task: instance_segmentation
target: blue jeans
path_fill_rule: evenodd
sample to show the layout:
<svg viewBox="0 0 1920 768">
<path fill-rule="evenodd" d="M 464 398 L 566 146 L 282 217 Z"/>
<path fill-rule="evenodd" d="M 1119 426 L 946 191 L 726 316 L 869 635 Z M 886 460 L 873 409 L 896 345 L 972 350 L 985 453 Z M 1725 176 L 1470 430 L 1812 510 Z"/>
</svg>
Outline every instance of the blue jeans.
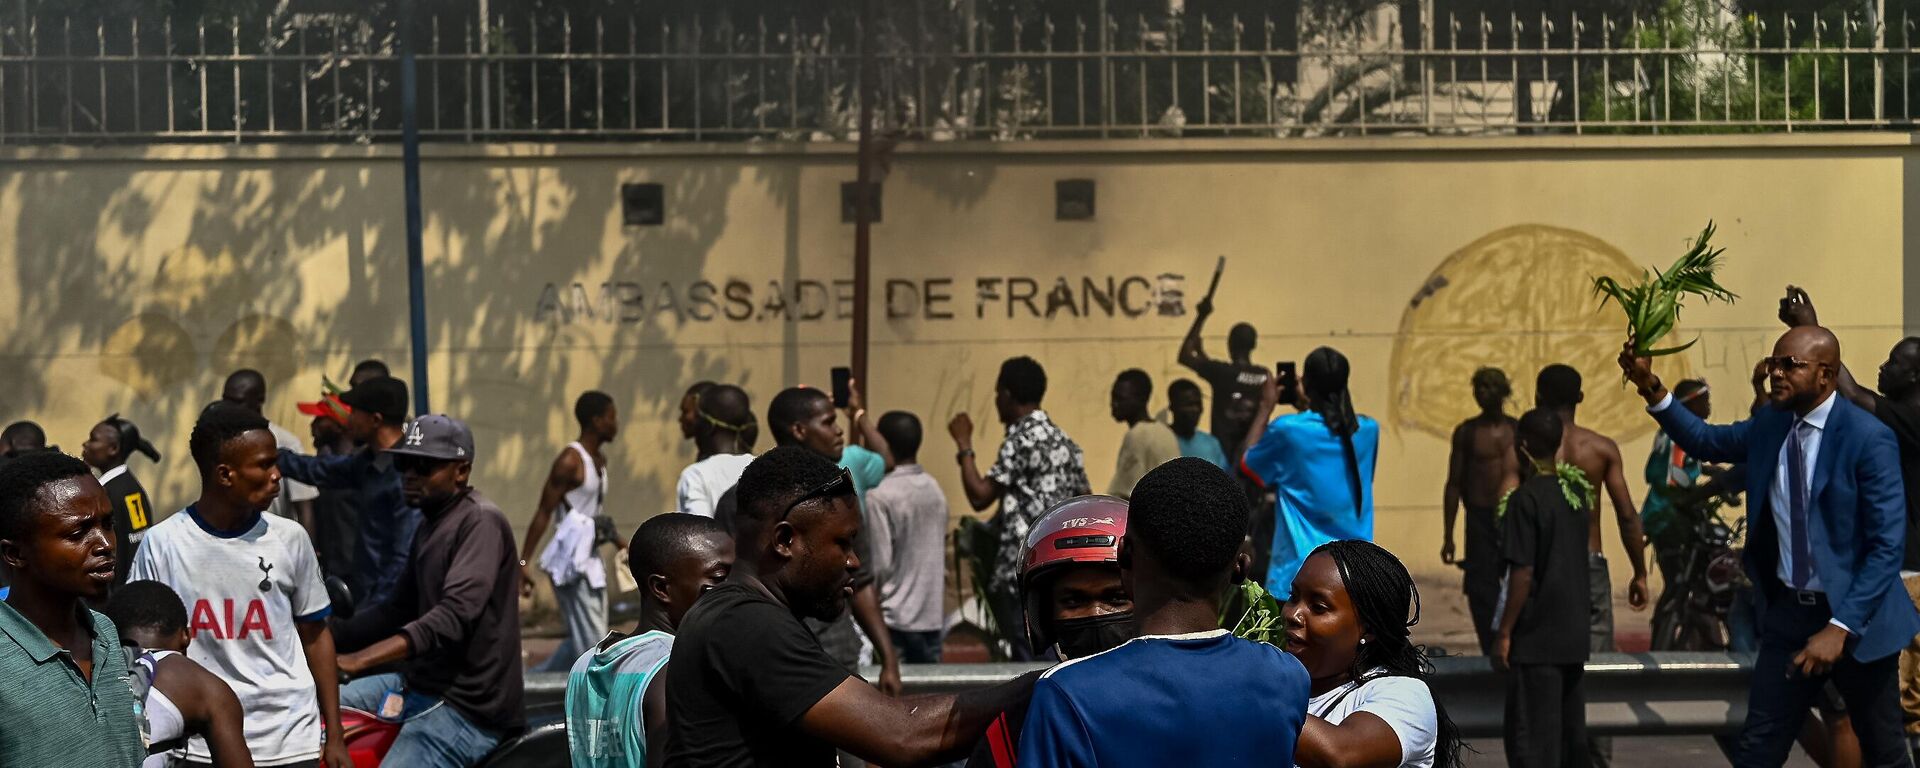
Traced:
<svg viewBox="0 0 1920 768">
<path fill-rule="evenodd" d="M 925 631 L 906 631 L 889 628 L 892 643 L 901 663 L 910 664 L 936 664 L 941 662 L 943 646 L 943 632 L 939 630 Z"/>
<path fill-rule="evenodd" d="M 403 694 L 400 732 L 382 762 L 387 765 L 441 768 L 465 768 L 479 762 L 501 742 L 501 733 L 475 725 L 455 709 L 437 698 L 405 689 L 401 674 L 389 673 L 354 680 L 340 690 L 340 704 L 378 715 L 383 700 L 390 690 Z"/>
</svg>

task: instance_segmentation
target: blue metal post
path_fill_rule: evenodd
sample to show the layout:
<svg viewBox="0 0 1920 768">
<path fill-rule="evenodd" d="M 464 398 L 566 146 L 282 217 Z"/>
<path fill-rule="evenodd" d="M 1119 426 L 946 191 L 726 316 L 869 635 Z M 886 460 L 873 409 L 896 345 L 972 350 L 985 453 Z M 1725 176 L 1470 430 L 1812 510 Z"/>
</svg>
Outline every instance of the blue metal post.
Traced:
<svg viewBox="0 0 1920 768">
<path fill-rule="evenodd" d="M 416 415 L 430 414 L 428 367 L 428 344 L 425 301 L 419 143 L 417 107 L 417 74 L 413 38 L 415 0 L 402 0 L 400 4 L 400 26 L 404 185 L 410 321 L 414 406 Z"/>
</svg>

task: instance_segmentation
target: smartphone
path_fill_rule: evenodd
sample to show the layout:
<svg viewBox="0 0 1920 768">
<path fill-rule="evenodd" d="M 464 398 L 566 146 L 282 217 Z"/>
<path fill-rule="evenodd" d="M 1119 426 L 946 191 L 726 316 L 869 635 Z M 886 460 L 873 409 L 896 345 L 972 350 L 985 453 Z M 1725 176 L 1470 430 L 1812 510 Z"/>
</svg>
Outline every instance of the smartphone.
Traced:
<svg viewBox="0 0 1920 768">
<path fill-rule="evenodd" d="M 850 385 L 851 379 L 851 369 L 847 367 L 836 367 L 831 370 L 832 384 L 832 398 L 834 406 L 838 408 L 849 407 L 851 395 Z"/>
<path fill-rule="evenodd" d="M 1297 403 L 1300 396 L 1296 362 L 1290 361 L 1282 361 L 1277 363 L 1275 367 L 1279 392 L 1279 402 L 1285 404 Z"/>
</svg>

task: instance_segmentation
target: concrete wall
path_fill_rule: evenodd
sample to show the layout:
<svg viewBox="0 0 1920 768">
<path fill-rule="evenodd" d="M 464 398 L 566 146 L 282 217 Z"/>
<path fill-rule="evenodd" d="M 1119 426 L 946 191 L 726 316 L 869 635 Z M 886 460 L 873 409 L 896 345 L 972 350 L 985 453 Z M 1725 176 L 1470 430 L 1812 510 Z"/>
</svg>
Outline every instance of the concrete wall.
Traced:
<svg viewBox="0 0 1920 768">
<path fill-rule="evenodd" d="M 1180 375 L 1175 352 L 1217 255 L 1229 257 L 1208 347 L 1219 355 L 1230 323 L 1246 319 L 1263 331 L 1256 360 L 1298 359 L 1320 343 L 1341 347 L 1353 361 L 1356 405 L 1387 424 L 1378 477 L 1378 540 L 1436 578 L 1447 430 L 1471 411 L 1467 376 L 1482 363 L 1507 367 L 1530 404 L 1532 373 L 1547 362 L 1571 362 L 1589 375 L 1583 422 L 1620 436 L 1636 495 L 1652 426 L 1612 372 L 1622 324 L 1614 308 L 1596 314 L 1587 276 L 1670 262 L 1709 218 L 1717 222 L 1739 304 L 1689 307 L 1681 334 L 1702 341 L 1662 371 L 1706 375 L 1726 416 L 1744 408 L 1747 373 L 1776 336 L 1775 299 L 1789 281 L 1808 288 L 1860 371 L 1872 370 L 1904 324 L 1908 137 L 1876 134 L 1748 137 L 1141 142 L 904 146 L 894 155 L 876 235 L 872 406 L 918 412 L 928 424 L 927 464 L 963 509 L 943 425 L 955 411 L 973 411 L 983 455 L 998 445 L 990 389 L 1000 359 L 1025 352 L 1044 362 L 1051 376 L 1048 410 L 1085 449 L 1094 487 L 1105 488 L 1121 428 L 1106 416 L 1111 376 L 1130 365 L 1148 369 L 1159 388 Z M 585 388 L 616 396 L 625 430 L 611 451 L 611 506 L 625 528 L 671 506 L 676 473 L 692 456 L 673 422 L 681 390 L 697 378 L 740 383 L 763 406 L 779 387 L 823 384 L 848 353 L 852 227 L 840 222 L 839 185 L 853 177 L 852 153 L 836 145 L 428 147 L 424 175 L 432 407 L 469 419 L 479 439 L 478 485 L 524 525 L 549 462 L 574 431 L 570 403 Z M 185 442 L 192 416 L 234 366 L 253 365 L 271 377 L 270 417 L 306 432 L 293 406 L 362 357 L 382 356 L 407 377 L 407 316 L 400 162 L 392 148 L 187 146 L 144 149 L 11 149 L 0 158 L 0 418 L 35 418 L 73 452 L 93 422 L 115 410 L 140 423 L 167 457 L 157 466 L 135 459 L 160 509 L 178 509 L 196 490 Z M 623 227 L 619 185 L 643 180 L 665 185 L 667 224 Z M 1073 177 L 1097 182 L 1095 220 L 1054 221 L 1053 182 Z"/>
</svg>

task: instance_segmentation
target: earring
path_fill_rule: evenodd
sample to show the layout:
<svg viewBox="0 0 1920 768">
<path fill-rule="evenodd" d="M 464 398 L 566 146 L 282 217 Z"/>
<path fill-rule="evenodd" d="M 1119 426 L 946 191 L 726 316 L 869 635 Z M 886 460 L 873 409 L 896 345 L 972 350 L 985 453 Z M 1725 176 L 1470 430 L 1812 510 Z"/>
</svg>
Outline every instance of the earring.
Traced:
<svg viewBox="0 0 1920 768">
<path fill-rule="evenodd" d="M 1367 641 L 1364 637 L 1363 639 L 1360 640 L 1360 645 L 1362 646 L 1366 645 Z"/>
</svg>

